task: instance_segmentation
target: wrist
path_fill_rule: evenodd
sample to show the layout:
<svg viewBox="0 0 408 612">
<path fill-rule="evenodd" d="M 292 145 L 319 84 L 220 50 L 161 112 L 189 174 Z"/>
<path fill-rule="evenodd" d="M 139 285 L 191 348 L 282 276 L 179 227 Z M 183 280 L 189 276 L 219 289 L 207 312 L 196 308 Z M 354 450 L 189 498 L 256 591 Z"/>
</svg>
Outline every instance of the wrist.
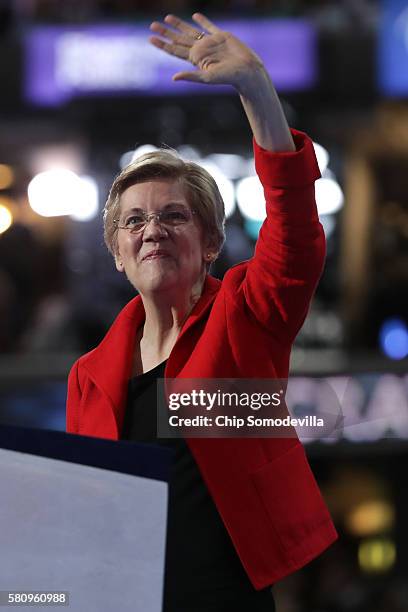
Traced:
<svg viewBox="0 0 408 612">
<path fill-rule="evenodd" d="M 259 58 L 254 58 L 247 70 L 242 76 L 235 87 L 239 95 L 247 99 L 251 99 L 260 95 L 262 95 L 262 92 L 274 90 L 274 88 L 268 73 L 265 68 L 262 62 Z"/>
</svg>

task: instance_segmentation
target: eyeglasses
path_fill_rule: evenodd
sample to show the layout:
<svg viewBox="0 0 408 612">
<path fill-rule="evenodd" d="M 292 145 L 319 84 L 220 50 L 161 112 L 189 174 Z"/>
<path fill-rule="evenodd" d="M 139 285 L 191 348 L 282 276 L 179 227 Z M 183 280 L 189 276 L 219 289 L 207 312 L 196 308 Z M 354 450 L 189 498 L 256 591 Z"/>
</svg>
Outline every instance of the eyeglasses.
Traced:
<svg viewBox="0 0 408 612">
<path fill-rule="evenodd" d="M 170 209 L 148 214 L 142 210 L 132 214 L 121 222 L 118 218 L 113 221 L 118 229 L 124 229 L 133 234 L 143 231 L 153 217 L 163 226 L 168 227 L 174 227 L 185 224 L 191 221 L 192 217 L 196 212 L 186 208 L 180 208 L 178 209 Z"/>
</svg>

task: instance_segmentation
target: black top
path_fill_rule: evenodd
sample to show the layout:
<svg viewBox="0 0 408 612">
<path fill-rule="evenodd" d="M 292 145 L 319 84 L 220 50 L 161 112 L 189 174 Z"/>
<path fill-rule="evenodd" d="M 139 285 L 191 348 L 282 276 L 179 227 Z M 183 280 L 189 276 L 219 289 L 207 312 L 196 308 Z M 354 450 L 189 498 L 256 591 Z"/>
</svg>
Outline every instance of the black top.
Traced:
<svg viewBox="0 0 408 612">
<path fill-rule="evenodd" d="M 251 612 L 273 612 L 275 608 L 270 588 L 256 591 L 250 582 L 199 471 L 197 464 L 183 438 L 171 439 L 157 438 L 156 422 L 157 378 L 164 378 L 165 361 L 153 369 L 129 381 L 128 399 L 121 439 L 173 447 L 174 455 L 169 484 L 167 535 L 165 569 L 164 612 L 229 612 L 229 610 Z"/>
</svg>

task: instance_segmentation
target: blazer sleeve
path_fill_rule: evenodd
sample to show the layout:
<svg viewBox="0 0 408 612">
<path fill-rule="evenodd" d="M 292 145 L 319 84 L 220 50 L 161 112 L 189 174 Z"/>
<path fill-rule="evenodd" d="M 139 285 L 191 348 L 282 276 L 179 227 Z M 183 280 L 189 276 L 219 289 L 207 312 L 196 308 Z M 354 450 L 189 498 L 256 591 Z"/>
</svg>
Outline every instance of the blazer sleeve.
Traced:
<svg viewBox="0 0 408 612">
<path fill-rule="evenodd" d="M 68 385 L 66 407 L 66 431 L 69 433 L 79 433 L 79 409 L 82 392 L 79 381 L 79 359 L 73 364 L 68 377 Z"/>
<path fill-rule="evenodd" d="M 245 301 L 255 317 L 281 342 L 292 343 L 304 321 L 314 292 L 323 269 L 325 254 L 325 239 L 323 229 L 319 221 L 315 199 L 314 183 L 320 176 L 312 141 L 307 135 L 296 130 L 291 130 L 297 151 L 274 153 L 263 149 L 254 141 L 255 167 L 264 190 L 267 216 L 261 228 L 253 257 L 248 263 L 242 287 Z"/>
</svg>

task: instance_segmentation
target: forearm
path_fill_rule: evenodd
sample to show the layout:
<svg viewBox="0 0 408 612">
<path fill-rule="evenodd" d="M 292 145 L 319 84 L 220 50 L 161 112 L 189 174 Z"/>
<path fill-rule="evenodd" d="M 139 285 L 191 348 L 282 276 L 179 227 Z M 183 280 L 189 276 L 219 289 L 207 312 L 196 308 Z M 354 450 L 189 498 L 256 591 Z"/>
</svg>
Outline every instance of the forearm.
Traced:
<svg viewBox="0 0 408 612">
<path fill-rule="evenodd" d="M 280 102 L 276 91 L 267 72 L 262 65 L 252 71 L 250 79 L 245 83 L 240 84 L 237 88 L 242 103 L 254 136 L 255 140 L 260 147 L 272 152 L 276 152 L 295 151 L 295 146 Z"/>
<path fill-rule="evenodd" d="M 304 133 L 292 130 L 296 151 L 281 155 L 268 152 L 254 142 L 255 167 L 265 194 L 267 215 L 259 234 L 254 255 L 248 263 L 245 282 L 243 286 L 246 303 L 256 318 L 286 345 L 293 341 L 304 320 L 314 291 L 324 265 L 325 247 L 324 233 L 319 220 L 314 195 L 314 183 L 320 176 L 312 141 Z"/>
</svg>

